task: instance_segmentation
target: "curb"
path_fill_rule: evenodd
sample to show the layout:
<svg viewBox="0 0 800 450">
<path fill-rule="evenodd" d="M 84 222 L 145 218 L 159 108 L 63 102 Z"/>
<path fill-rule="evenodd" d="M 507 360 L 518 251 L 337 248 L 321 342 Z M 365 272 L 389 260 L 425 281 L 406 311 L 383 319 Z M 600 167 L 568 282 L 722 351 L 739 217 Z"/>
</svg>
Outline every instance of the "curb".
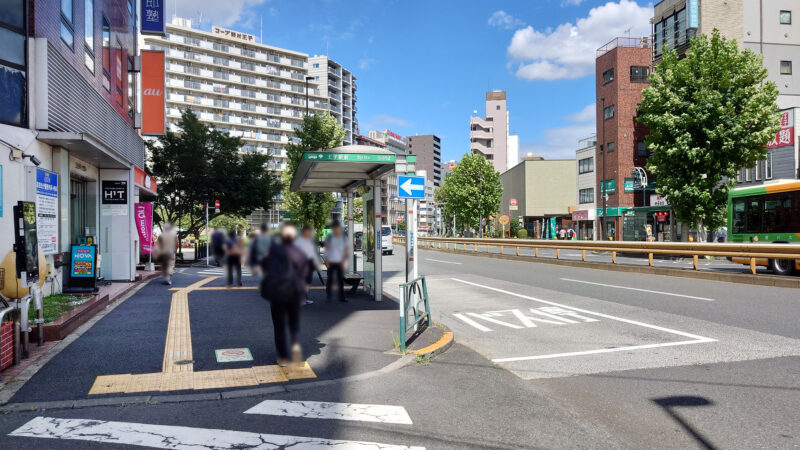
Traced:
<svg viewBox="0 0 800 450">
<path fill-rule="evenodd" d="M 0 414 L 7 414 L 17 412 L 27 412 L 47 410 L 77 409 L 102 406 L 154 405 L 158 404 L 192 402 L 197 401 L 208 401 L 265 396 L 280 393 L 286 393 L 338 385 L 351 382 L 358 382 L 393 372 L 415 361 L 415 355 L 408 354 L 380 369 L 356 375 L 330 380 L 323 380 L 283 385 L 261 387 L 218 392 L 162 395 L 153 395 L 121 397 L 110 397 L 89 399 L 37 402 L 11 403 L 0 406 Z"/>
<path fill-rule="evenodd" d="M 446 328 L 441 338 L 435 343 L 421 349 L 411 352 L 411 354 L 424 357 L 425 358 L 431 358 L 447 351 L 454 343 L 454 336 L 453 332 Z"/>
<path fill-rule="evenodd" d="M 700 270 L 655 267 L 583 261 L 548 258 L 538 258 L 531 256 L 502 255 L 493 253 L 477 252 L 447 249 L 441 249 L 434 247 L 426 247 L 421 249 L 448 253 L 525 262 L 558 265 L 580 268 L 584 268 L 633 273 L 637 273 L 726 282 L 772 287 L 791 288 L 800 288 L 800 277 L 784 277 L 764 274 L 758 275 Z"/>
</svg>

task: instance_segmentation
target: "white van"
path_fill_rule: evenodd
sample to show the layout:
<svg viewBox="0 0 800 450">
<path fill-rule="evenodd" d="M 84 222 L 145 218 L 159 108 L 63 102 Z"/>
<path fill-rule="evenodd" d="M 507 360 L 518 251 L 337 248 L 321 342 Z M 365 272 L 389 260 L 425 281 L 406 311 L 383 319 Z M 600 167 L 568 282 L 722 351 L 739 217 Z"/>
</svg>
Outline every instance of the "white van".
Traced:
<svg viewBox="0 0 800 450">
<path fill-rule="evenodd" d="M 381 243 L 382 253 L 392 255 L 393 253 L 393 238 L 392 231 L 391 227 L 387 226 L 382 226 L 381 231 Z"/>
</svg>

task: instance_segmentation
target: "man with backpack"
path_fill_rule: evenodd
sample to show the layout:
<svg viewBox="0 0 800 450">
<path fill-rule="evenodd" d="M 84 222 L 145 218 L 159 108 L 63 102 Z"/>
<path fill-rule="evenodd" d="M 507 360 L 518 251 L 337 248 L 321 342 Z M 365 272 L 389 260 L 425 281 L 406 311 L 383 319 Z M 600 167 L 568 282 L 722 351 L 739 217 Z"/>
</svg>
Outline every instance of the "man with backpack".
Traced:
<svg viewBox="0 0 800 450">
<path fill-rule="evenodd" d="M 263 277 L 260 289 L 261 295 L 270 302 L 270 307 L 279 366 L 285 367 L 289 361 L 291 340 L 291 354 L 293 363 L 299 363 L 303 360 L 299 340 L 299 326 L 300 304 L 306 294 L 306 279 L 309 266 L 307 258 L 303 251 L 293 245 L 297 232 L 293 224 L 285 224 L 281 227 L 279 239 L 270 246 L 269 254 L 262 262 Z M 287 325 L 288 327 L 289 339 L 287 339 Z"/>
</svg>

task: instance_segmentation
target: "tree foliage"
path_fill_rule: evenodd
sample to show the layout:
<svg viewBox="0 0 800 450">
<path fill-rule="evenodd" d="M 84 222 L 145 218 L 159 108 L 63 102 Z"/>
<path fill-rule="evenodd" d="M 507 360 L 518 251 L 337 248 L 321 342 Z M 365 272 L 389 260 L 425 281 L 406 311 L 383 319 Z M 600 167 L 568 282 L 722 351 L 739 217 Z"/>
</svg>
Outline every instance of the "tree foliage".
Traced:
<svg viewBox="0 0 800 450">
<path fill-rule="evenodd" d="M 761 66 L 761 57 L 748 50 L 740 53 L 736 41 L 723 38 L 716 29 L 710 39 L 704 35 L 693 38 L 686 58 L 679 60 L 674 50 L 665 50 L 662 64 L 656 67 L 650 79 L 650 86 L 644 90 L 639 120 L 651 130 L 646 142 L 652 153 L 646 168 L 655 177 L 657 193 L 667 199 L 678 219 L 687 224 L 702 224 L 712 230 L 723 226 L 728 192 L 739 169 L 752 166 L 766 157 L 766 145 L 779 130 L 776 100 L 779 93 L 774 83 L 765 81 L 768 71 Z"/>
<path fill-rule="evenodd" d="M 240 154 L 239 150 L 243 144 L 242 140 L 203 124 L 190 109 L 183 113 L 178 125 L 181 131 L 177 133 L 170 131 L 156 141 L 148 141 L 147 146 L 150 151 L 150 159 L 148 169 L 158 180 L 158 197 L 155 203 L 155 210 L 162 223 L 171 222 L 180 225 L 180 238 L 191 234 L 197 236 L 205 221 L 204 204 L 220 200 L 222 213 L 233 216 L 244 216 L 259 208 L 269 208 L 275 195 L 280 192 L 280 180 L 265 169 L 270 157 L 262 154 Z M 212 219 L 216 214 L 211 210 L 209 214 Z"/>
<path fill-rule="evenodd" d="M 491 163 L 481 156 L 473 154 L 465 154 L 459 163 L 448 175 L 441 186 L 435 191 L 435 200 L 443 205 L 445 216 L 451 218 L 455 215 L 457 226 L 479 229 L 482 218 L 487 218 L 499 210 L 503 188 L 498 175 Z"/>
<path fill-rule="evenodd" d="M 326 114 L 322 115 L 307 115 L 304 119 L 302 126 L 295 131 L 295 135 L 299 141 L 286 146 L 287 155 L 289 159 L 287 169 L 283 172 L 284 190 L 283 196 L 287 208 L 293 221 L 299 224 L 312 226 L 319 234 L 324 228 L 336 203 L 335 198 L 332 193 L 296 193 L 290 191 L 291 180 L 302 158 L 303 153 L 309 151 L 324 151 L 339 146 L 345 136 L 345 131 L 332 115 Z"/>
</svg>

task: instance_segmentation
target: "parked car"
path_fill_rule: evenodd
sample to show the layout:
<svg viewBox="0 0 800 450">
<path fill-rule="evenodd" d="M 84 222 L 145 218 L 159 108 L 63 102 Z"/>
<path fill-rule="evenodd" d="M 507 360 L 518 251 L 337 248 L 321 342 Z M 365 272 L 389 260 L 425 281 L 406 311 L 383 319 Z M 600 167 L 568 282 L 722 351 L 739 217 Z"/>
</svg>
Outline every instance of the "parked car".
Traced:
<svg viewBox="0 0 800 450">
<path fill-rule="evenodd" d="M 389 255 L 393 254 L 393 236 L 391 227 L 387 226 L 383 226 L 381 229 L 381 246 L 383 254 L 389 254 Z"/>
</svg>

